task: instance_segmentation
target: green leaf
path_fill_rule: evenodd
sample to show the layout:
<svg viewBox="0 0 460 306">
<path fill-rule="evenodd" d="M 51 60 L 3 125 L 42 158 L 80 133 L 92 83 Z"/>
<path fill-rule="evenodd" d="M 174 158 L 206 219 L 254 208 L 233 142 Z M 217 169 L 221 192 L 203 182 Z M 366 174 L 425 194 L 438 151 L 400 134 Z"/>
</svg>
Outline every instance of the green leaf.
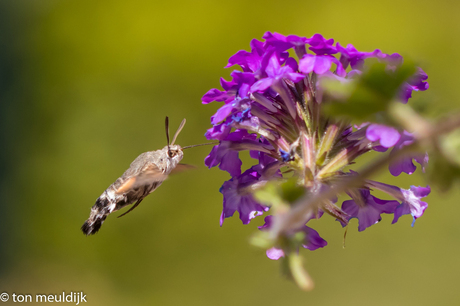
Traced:
<svg viewBox="0 0 460 306">
<path fill-rule="evenodd" d="M 430 161 L 428 167 L 428 176 L 431 184 L 435 186 L 442 191 L 446 191 L 450 189 L 454 183 L 460 181 L 460 131 L 458 129 L 449 134 L 440 137 L 438 143 L 438 150 L 434 151 L 430 156 Z"/>
<path fill-rule="evenodd" d="M 293 252 L 287 256 L 287 258 L 290 274 L 299 287 L 300 288 L 305 291 L 311 291 L 314 287 L 314 283 L 312 279 L 306 270 L 303 265 L 303 259 L 297 252 Z"/>
<path fill-rule="evenodd" d="M 287 180 L 277 181 L 273 181 L 268 183 L 263 187 L 256 191 L 255 191 L 254 195 L 255 199 L 261 203 L 271 206 L 277 206 L 284 205 L 295 202 L 299 198 L 304 195 L 306 189 L 302 186 L 298 185 L 297 181 L 298 180 L 294 177 Z"/>
<path fill-rule="evenodd" d="M 448 191 L 456 181 L 457 183 L 460 179 L 460 166 L 451 162 L 440 154 L 431 154 L 427 172 L 430 185 L 434 185 L 438 189 L 442 191 Z"/>
<path fill-rule="evenodd" d="M 375 121 L 375 114 L 386 111 L 390 102 L 395 99 L 405 81 L 416 72 L 415 65 L 411 63 L 405 63 L 393 71 L 387 69 L 387 65 L 383 63 L 374 63 L 357 81 L 349 83 L 349 90 L 350 94 L 343 98 L 335 99 L 335 103 L 329 103 L 324 106 L 324 110 L 328 115 L 335 116 L 343 116 L 360 121 Z M 339 96 L 347 91 L 337 86 L 340 90 Z M 333 89 L 329 84 L 329 89 Z"/>
<path fill-rule="evenodd" d="M 259 231 L 252 235 L 250 239 L 250 243 L 251 245 L 265 249 L 268 249 L 274 246 L 275 241 L 274 243 L 273 239 L 270 239 L 270 235 L 269 232 L 265 231 Z"/>
<path fill-rule="evenodd" d="M 304 187 L 299 185 L 298 182 L 297 178 L 294 177 L 289 179 L 281 184 L 281 197 L 286 201 L 290 203 L 293 203 L 298 199 L 305 194 L 305 189 Z"/>
<path fill-rule="evenodd" d="M 283 199 L 280 194 L 278 184 L 279 186 L 279 183 L 274 181 L 268 183 L 263 187 L 255 191 L 254 194 L 255 199 L 259 202 L 269 206 L 278 206 L 283 205 Z"/>
<path fill-rule="evenodd" d="M 460 166 L 460 129 L 457 129 L 447 135 L 443 136 L 440 137 L 439 142 L 440 147 L 444 156 L 451 162 L 456 164 Z"/>
</svg>

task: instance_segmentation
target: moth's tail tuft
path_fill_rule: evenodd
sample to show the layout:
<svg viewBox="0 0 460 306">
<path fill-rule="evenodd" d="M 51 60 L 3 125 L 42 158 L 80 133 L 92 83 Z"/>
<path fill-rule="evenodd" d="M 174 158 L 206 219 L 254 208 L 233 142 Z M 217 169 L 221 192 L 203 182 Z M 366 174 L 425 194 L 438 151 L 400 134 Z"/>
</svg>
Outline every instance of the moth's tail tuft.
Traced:
<svg viewBox="0 0 460 306">
<path fill-rule="evenodd" d="M 81 229 L 82 231 L 86 236 L 91 235 L 92 235 L 98 232 L 101 227 L 104 220 L 100 219 L 96 219 L 95 221 L 91 223 L 89 219 L 82 225 Z"/>
<path fill-rule="evenodd" d="M 94 205 L 91 210 L 90 216 L 81 227 L 82 232 L 87 236 L 92 235 L 98 232 L 106 218 L 111 213 L 110 209 L 112 205 L 111 206 L 111 201 L 107 198 L 105 193 L 99 197 Z"/>
</svg>

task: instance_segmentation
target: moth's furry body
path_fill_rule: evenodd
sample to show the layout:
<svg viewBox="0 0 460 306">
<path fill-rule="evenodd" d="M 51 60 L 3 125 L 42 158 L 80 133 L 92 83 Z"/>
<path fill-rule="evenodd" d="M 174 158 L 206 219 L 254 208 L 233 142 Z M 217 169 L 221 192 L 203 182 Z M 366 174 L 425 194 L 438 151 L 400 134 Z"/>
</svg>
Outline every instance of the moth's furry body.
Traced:
<svg viewBox="0 0 460 306">
<path fill-rule="evenodd" d="M 92 208 L 89 219 L 85 222 L 81 228 L 84 234 L 88 235 L 95 234 L 100 228 L 102 224 L 109 214 L 119 210 L 126 206 L 135 203 L 133 207 L 125 213 L 127 213 L 136 207 L 148 195 L 158 188 L 167 177 L 176 167 L 183 158 L 183 153 L 182 148 L 178 145 L 169 145 L 160 150 L 145 152 L 138 156 L 131 164 L 128 170 L 103 192 Z"/>
</svg>

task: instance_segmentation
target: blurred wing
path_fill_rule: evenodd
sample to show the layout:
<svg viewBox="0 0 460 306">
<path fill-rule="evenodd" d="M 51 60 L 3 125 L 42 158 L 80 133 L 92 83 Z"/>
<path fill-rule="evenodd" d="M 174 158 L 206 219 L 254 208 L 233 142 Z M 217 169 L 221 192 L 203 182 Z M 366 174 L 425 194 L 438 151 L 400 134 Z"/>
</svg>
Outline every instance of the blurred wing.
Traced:
<svg viewBox="0 0 460 306">
<path fill-rule="evenodd" d="M 130 178 L 119 187 L 116 192 L 118 194 L 122 194 L 128 192 L 129 190 L 133 190 L 142 186 L 149 185 L 156 181 L 164 181 L 168 176 L 162 172 L 156 165 L 150 164 L 137 175 Z"/>
<path fill-rule="evenodd" d="M 178 164 L 171 172 L 171 174 L 176 174 L 185 171 L 195 169 L 198 167 L 192 165 L 186 164 Z"/>
</svg>

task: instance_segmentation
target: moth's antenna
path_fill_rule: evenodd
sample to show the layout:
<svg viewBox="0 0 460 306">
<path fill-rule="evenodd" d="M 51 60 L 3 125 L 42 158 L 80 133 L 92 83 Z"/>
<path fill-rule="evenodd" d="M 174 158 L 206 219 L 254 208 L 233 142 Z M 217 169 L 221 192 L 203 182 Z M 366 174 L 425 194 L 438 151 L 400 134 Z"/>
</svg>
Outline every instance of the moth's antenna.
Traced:
<svg viewBox="0 0 460 306">
<path fill-rule="evenodd" d="M 194 145 L 190 145 L 188 146 L 182 147 L 182 150 L 195 147 L 208 145 L 212 145 L 219 144 L 219 142 L 209 142 L 211 143 L 206 143 Z"/>
<path fill-rule="evenodd" d="M 170 155 L 170 149 L 169 132 L 169 120 L 168 116 L 166 116 L 165 121 L 165 128 L 167 141 L 168 151 L 168 155 Z"/>
<path fill-rule="evenodd" d="M 172 141 L 171 145 L 175 145 L 174 144 L 179 133 L 180 133 L 184 126 L 186 122 L 186 119 L 184 118 L 181 123 L 174 136 Z"/>
</svg>

